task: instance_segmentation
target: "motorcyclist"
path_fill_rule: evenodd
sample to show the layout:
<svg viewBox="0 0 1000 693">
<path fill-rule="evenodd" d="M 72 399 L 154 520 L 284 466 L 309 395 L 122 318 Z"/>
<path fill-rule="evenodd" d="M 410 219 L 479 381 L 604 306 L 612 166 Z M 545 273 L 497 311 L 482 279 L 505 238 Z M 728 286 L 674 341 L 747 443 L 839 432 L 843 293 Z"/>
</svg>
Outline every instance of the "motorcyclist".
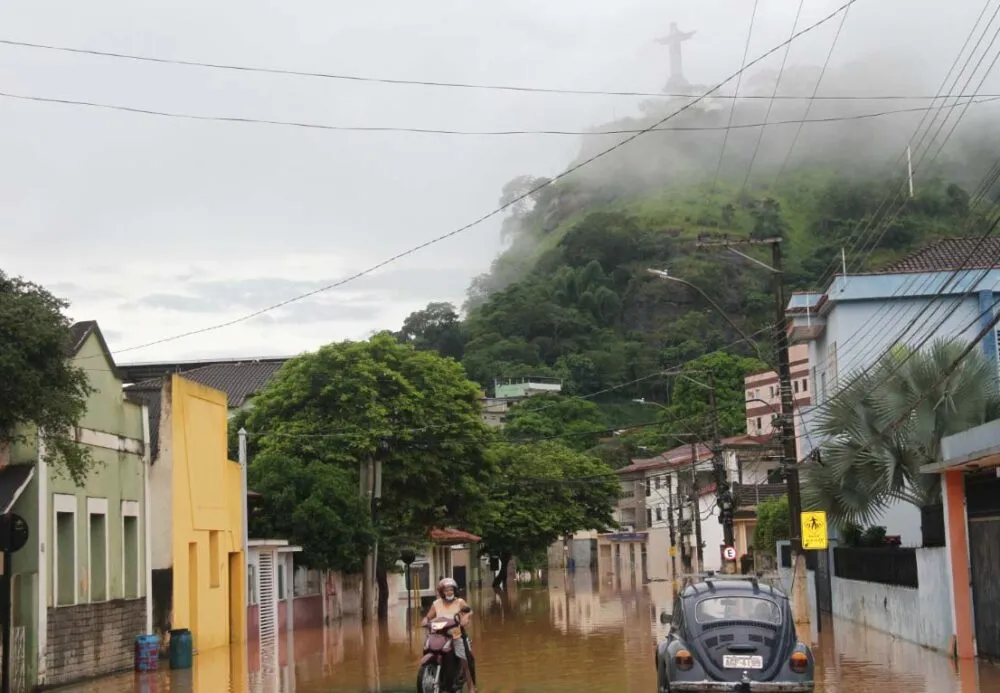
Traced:
<svg viewBox="0 0 1000 693">
<path fill-rule="evenodd" d="M 457 596 L 457 584 L 452 578 L 443 578 L 438 583 L 436 589 L 438 597 L 432 604 L 422 622 L 422 626 L 426 626 L 435 618 L 456 618 L 461 627 L 452 628 L 450 633 L 453 639 L 453 651 L 461 663 L 464 676 L 468 684 L 470 693 L 476 693 L 476 688 L 471 674 L 470 665 L 468 660 L 470 653 L 466 651 L 467 635 L 463 637 L 462 629 L 467 628 L 471 620 L 472 611 L 467 602 Z"/>
</svg>

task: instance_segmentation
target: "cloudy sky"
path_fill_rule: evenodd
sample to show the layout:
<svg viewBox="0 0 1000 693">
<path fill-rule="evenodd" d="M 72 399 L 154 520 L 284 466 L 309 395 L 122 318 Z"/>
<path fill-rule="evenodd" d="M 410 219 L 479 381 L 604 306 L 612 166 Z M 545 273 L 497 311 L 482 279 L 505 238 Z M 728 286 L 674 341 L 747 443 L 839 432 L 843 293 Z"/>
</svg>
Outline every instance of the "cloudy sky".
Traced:
<svg viewBox="0 0 1000 693">
<path fill-rule="evenodd" d="M 0 96 L 0 210 L 3 219 L 2 270 L 38 281 L 69 301 L 73 319 L 98 319 L 115 351 L 231 320 L 338 280 L 478 218 L 496 206 L 503 183 L 520 174 L 555 175 L 572 159 L 580 143 L 573 137 L 539 136 L 500 137 L 348 132 L 180 119 L 16 99 Z M 685 47 L 685 70 L 693 83 L 715 83 L 740 68 L 752 0 L 495 0 L 489 3 L 454 0 L 346 2 L 342 0 L 91 0 L 0 3 L 0 39 L 196 61 L 413 80 L 484 83 L 576 89 L 660 91 L 667 77 L 666 48 L 655 42 L 674 21 L 698 34 Z M 637 112 L 637 98 L 559 95 L 364 83 L 159 64 L 0 45 L 0 93 L 73 100 L 182 113 L 344 125 L 489 130 L 553 129 L 578 130 Z M 405 316 L 433 299 L 461 302 L 470 278 L 486 269 L 499 248 L 499 218 L 495 218 L 346 285 L 231 327 L 118 354 L 119 362 L 226 356 L 293 354 L 336 339 L 362 338 L 377 328 L 397 328 Z M 936 87 L 982 6 L 981 0 L 950 2 L 947 23 L 932 0 L 859 0 L 851 11 L 833 61 L 845 61 L 876 50 L 903 56 Z M 792 0 L 760 0 L 750 51 L 751 58 L 787 38 L 798 4 Z M 836 28 L 836 20 L 795 43 L 790 63 L 822 64 Z M 815 21 L 842 3 L 807 0 L 800 26 Z M 780 52 L 765 66 L 777 68 Z"/>
</svg>

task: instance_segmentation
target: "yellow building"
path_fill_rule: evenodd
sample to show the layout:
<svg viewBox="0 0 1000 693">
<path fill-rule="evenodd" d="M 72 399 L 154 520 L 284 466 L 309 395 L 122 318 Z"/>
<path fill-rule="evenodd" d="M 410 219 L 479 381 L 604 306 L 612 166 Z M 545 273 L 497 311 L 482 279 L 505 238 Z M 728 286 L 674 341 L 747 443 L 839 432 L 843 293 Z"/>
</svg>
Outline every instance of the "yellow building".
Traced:
<svg viewBox="0 0 1000 693">
<path fill-rule="evenodd" d="M 150 473 L 154 629 L 160 632 L 185 628 L 191 630 L 196 651 L 205 651 L 246 640 L 244 482 L 240 465 L 227 459 L 227 396 L 223 393 L 173 374 L 159 389 L 148 388 L 134 392 L 149 402 L 156 435 L 152 436 L 153 462 Z"/>
</svg>

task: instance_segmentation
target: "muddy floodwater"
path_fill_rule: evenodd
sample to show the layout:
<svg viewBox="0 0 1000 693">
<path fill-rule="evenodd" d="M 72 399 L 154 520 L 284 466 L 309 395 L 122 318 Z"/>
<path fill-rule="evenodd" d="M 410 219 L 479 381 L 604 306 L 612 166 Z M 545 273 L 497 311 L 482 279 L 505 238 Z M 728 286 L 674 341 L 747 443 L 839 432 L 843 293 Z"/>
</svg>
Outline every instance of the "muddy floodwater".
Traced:
<svg viewBox="0 0 1000 693">
<path fill-rule="evenodd" d="M 548 586 L 517 588 L 501 596 L 487 589 L 468 596 L 477 614 L 470 632 L 481 693 L 655 693 L 654 645 L 667 631 L 658 616 L 672 608 L 671 587 L 663 583 L 625 590 L 594 584 L 588 572 L 571 576 L 553 575 Z M 414 691 L 422 638 L 415 613 L 408 622 L 405 605 L 398 606 L 384 625 L 367 627 L 352 619 L 322 630 L 298 631 L 282 636 L 277 650 L 234 649 L 198 653 L 192 671 L 120 676 L 60 690 L 79 693 L 171 692 L 352 693 Z M 824 620 L 816 649 L 818 693 L 1000 693 L 1000 669 L 985 663 L 954 664 L 942 655 L 851 623 Z"/>
</svg>

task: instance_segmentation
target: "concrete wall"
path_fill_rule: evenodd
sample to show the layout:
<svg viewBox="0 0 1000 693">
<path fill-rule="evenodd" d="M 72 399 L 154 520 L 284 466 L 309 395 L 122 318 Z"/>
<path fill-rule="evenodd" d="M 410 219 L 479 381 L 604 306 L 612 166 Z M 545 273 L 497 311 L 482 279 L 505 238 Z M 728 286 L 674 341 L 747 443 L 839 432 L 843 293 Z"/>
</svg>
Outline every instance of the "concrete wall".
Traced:
<svg viewBox="0 0 1000 693">
<path fill-rule="evenodd" d="M 161 444 L 159 465 L 169 455 L 172 474 L 171 514 L 173 591 L 172 627 L 191 629 L 196 650 L 203 651 L 245 640 L 246 632 L 245 596 L 247 580 L 243 572 L 242 515 L 245 507 L 240 466 L 227 459 L 227 399 L 224 393 L 174 375 L 164 389 L 163 400 L 172 402 L 159 436 L 161 441 L 171 440 L 168 451 Z"/>
<path fill-rule="evenodd" d="M 937 650 L 946 650 L 953 631 L 950 602 L 941 596 L 949 593 L 950 585 L 947 564 L 947 548 L 924 548 L 916 550 L 919 588 L 915 589 L 832 577 L 832 598 L 834 615 L 865 626 L 894 635 L 902 639 Z"/>
<path fill-rule="evenodd" d="M 133 667 L 135 636 L 144 630 L 146 615 L 146 599 L 134 599 L 48 609 L 48 643 L 46 685 L 58 685 L 113 672 L 129 670 Z"/>
</svg>

